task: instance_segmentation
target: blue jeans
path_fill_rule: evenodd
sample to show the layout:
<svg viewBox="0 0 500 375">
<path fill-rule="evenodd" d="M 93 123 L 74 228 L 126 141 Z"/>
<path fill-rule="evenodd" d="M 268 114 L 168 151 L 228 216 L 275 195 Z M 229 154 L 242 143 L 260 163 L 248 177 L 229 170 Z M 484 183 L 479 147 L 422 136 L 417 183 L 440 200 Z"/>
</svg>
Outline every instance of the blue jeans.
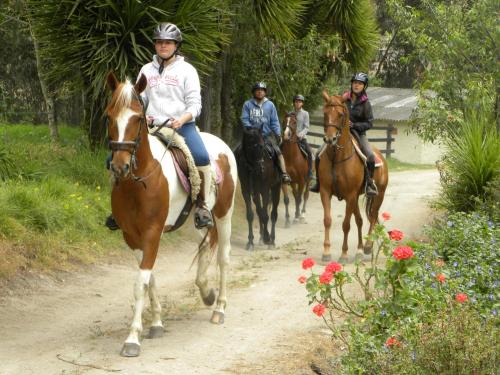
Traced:
<svg viewBox="0 0 500 375">
<path fill-rule="evenodd" d="M 196 128 L 195 122 L 189 122 L 184 124 L 181 128 L 177 129 L 177 133 L 184 137 L 186 143 L 188 147 L 191 152 L 195 162 L 195 165 L 199 167 L 209 165 L 210 161 L 208 153 L 199 133 Z"/>
</svg>

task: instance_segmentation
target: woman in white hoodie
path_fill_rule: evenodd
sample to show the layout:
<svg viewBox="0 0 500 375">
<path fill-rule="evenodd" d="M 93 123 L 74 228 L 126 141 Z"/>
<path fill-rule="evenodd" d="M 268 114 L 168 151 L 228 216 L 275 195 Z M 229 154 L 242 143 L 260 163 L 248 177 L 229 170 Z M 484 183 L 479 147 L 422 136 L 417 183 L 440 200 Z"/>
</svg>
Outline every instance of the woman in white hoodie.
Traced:
<svg viewBox="0 0 500 375">
<path fill-rule="evenodd" d="M 182 39 L 182 34 L 176 25 L 169 23 L 161 23 L 155 27 L 153 37 L 156 54 L 151 62 L 143 66 L 140 71 L 138 77 L 144 74 L 147 79 L 147 87 L 141 95 L 146 105 L 146 115 L 148 122 L 158 126 L 168 120 L 168 126 L 176 130 L 178 134 L 182 135 L 193 156 L 196 165 L 201 175 L 202 184 L 196 206 L 195 213 L 195 222 L 199 228 L 213 226 L 213 219 L 204 199 L 209 195 L 211 179 L 211 170 L 209 156 L 205 146 L 195 125 L 195 119 L 201 113 L 201 93 L 199 77 L 195 68 L 184 60 L 184 57 L 178 54 Z M 106 225 L 111 229 L 119 229 L 111 216 L 106 220 Z"/>
</svg>

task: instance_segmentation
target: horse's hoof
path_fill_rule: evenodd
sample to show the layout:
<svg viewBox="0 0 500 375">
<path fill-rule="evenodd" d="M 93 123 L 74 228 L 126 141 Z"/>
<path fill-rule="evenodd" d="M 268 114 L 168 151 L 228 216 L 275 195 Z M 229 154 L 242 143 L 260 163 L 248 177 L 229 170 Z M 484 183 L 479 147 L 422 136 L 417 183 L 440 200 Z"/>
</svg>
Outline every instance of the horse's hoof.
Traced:
<svg viewBox="0 0 500 375">
<path fill-rule="evenodd" d="M 216 294 L 214 289 L 212 288 L 209 293 L 208 296 L 202 298 L 203 301 L 206 306 L 212 306 L 214 303 L 216 298 Z"/>
<path fill-rule="evenodd" d="M 332 258 L 331 259 L 331 254 L 327 254 L 329 255 L 322 255 L 322 262 L 330 262 Z"/>
<path fill-rule="evenodd" d="M 219 311 L 213 311 L 213 314 L 211 319 L 211 323 L 220 325 L 224 323 L 224 313 Z"/>
<path fill-rule="evenodd" d="M 255 250 L 254 249 L 254 247 L 253 243 L 247 243 L 246 248 L 246 250 L 251 251 Z"/>
<path fill-rule="evenodd" d="M 276 245 L 273 243 L 272 243 L 268 245 L 268 250 L 272 250 L 276 248 Z"/>
<path fill-rule="evenodd" d="M 164 335 L 164 327 L 162 326 L 151 326 L 149 330 L 149 332 L 147 336 L 148 339 L 160 338 L 161 337 Z"/>
<path fill-rule="evenodd" d="M 373 246 L 373 242 L 369 241 L 367 241 L 364 246 L 363 250 L 364 254 L 369 255 L 372 253 Z"/>
<path fill-rule="evenodd" d="M 341 256 L 339 259 L 339 263 L 342 265 L 344 265 L 344 266 L 348 264 L 348 257 Z"/>
<path fill-rule="evenodd" d="M 356 261 L 362 262 L 364 260 L 364 256 L 362 251 L 360 250 L 356 253 L 355 260 Z"/>
<path fill-rule="evenodd" d="M 302 224 L 307 224 L 305 217 L 303 217 L 303 216 L 299 218 L 299 222 Z"/>
<path fill-rule="evenodd" d="M 261 238 L 260 237 L 258 244 L 260 246 L 262 246 L 264 243 L 263 239 Z"/>
<path fill-rule="evenodd" d="M 140 355 L 140 345 L 135 343 L 125 343 L 120 353 L 121 356 L 126 357 L 136 357 Z"/>
</svg>

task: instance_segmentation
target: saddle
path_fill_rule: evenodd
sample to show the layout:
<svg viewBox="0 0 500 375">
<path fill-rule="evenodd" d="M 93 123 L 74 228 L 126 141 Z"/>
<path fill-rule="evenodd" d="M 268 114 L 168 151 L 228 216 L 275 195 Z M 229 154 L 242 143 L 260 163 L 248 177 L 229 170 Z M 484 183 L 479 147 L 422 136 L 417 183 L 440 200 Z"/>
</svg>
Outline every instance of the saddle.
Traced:
<svg viewBox="0 0 500 375">
<path fill-rule="evenodd" d="M 362 151 L 359 145 L 359 140 L 357 135 L 353 132 L 351 132 L 352 137 L 351 138 L 352 143 L 354 148 L 355 148 L 357 155 L 358 155 L 365 166 L 366 168 L 366 164 L 367 158 Z M 383 164 L 382 160 L 376 153 L 375 155 L 375 167 L 381 167 Z"/>
<path fill-rule="evenodd" d="M 306 159 L 307 161 L 308 155 L 307 151 L 305 147 L 301 142 L 297 142 L 297 143 L 299 147 L 299 149 L 303 155 Z"/>
</svg>

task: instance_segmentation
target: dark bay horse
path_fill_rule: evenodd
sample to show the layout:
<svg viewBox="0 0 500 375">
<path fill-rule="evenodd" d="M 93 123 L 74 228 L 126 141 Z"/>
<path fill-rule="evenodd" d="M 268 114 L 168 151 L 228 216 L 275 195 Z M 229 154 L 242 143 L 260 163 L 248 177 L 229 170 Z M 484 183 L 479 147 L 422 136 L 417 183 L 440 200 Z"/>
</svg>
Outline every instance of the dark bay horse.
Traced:
<svg viewBox="0 0 500 375">
<path fill-rule="evenodd" d="M 156 258 L 162 233 L 171 229 L 177 221 L 187 200 L 192 198 L 183 188 L 176 172 L 172 155 L 157 138 L 149 134 L 145 119 L 144 109 L 139 96 L 148 83 L 143 74 L 134 86 L 130 82 L 120 83 L 114 74 L 110 73 L 107 78 L 107 83 L 112 92 L 112 99 L 107 107 L 109 143 L 113 156 L 110 167 L 115 181 L 112 191 L 111 202 L 113 215 L 123 232 L 123 237 L 138 259 L 139 269 L 134 289 L 134 315 L 129 334 L 121 352 L 121 356 L 138 356 L 140 352 L 140 337 L 142 329 L 142 314 L 148 293 L 151 302 L 152 322 L 149 333 L 150 338 L 161 336 L 164 330 L 161 318 L 161 304 L 158 296 L 152 271 Z M 218 165 L 221 171 L 222 179 L 217 188 L 212 190 L 207 202 L 215 217 L 216 225 L 210 230 L 196 230 L 201 239 L 197 256 L 198 266 L 196 282 L 205 305 L 212 306 L 217 294 L 208 286 L 207 271 L 213 252 L 218 243 L 218 254 L 217 258 L 220 275 L 219 293 L 216 306 L 211 319 L 212 323 L 223 323 L 226 303 L 226 282 L 230 248 L 231 222 L 237 176 L 236 162 L 230 148 L 218 138 L 209 134 L 200 133 L 211 157 Z"/>
<path fill-rule="evenodd" d="M 308 166 L 307 157 L 301 152 L 298 141 L 297 132 L 297 121 L 294 113 L 288 113 L 285 118 L 285 128 L 283 140 L 281 147 L 285 162 L 287 171 L 291 178 L 291 184 L 293 195 L 295 199 L 295 217 L 294 222 L 305 222 L 304 214 L 306 211 L 306 205 L 309 195 L 309 189 Z M 289 228 L 290 224 L 288 188 L 287 184 L 283 184 L 284 201 L 286 211 L 285 226 Z M 301 208 L 302 198 L 303 202 L 302 210 Z"/>
<path fill-rule="evenodd" d="M 349 111 L 342 96 L 329 96 L 325 90 L 323 94 L 324 102 L 324 139 L 327 146 L 321 154 L 319 166 L 320 194 L 324 212 L 324 243 L 323 260 L 328 262 L 331 258 L 330 251 L 330 229 L 332 221 L 331 212 L 331 199 L 333 195 L 346 201 L 346 210 L 342 227 L 344 235 L 340 262 L 346 263 L 348 259 L 347 253 L 348 247 L 348 237 L 351 215 L 354 214 L 358 230 L 357 258 L 362 257 L 364 248 L 365 254 L 370 254 L 373 246 L 372 241 L 367 241 L 363 249 L 362 228 L 363 220 L 360 212 L 358 200 L 360 195 L 364 194 L 364 165 L 353 146 L 349 123 Z M 370 234 L 378 220 L 378 213 L 383 200 L 388 181 L 388 165 L 378 149 L 373 148 L 374 152 L 383 164 L 375 169 L 374 180 L 378 189 L 378 195 L 374 197 L 367 197 L 365 210 L 370 224 L 368 234 Z"/>
<path fill-rule="evenodd" d="M 278 216 L 278 212 L 277 208 L 280 200 L 281 182 L 281 177 L 279 172 L 267 150 L 262 132 L 260 129 L 244 127 L 241 146 L 236 153 L 236 157 L 243 198 L 245 202 L 249 234 L 246 250 L 254 250 L 253 220 L 254 216 L 252 202 L 255 204 L 257 214 L 259 219 L 260 237 L 259 243 L 264 243 L 270 248 L 275 247 L 275 226 Z M 268 228 L 269 214 L 269 203 L 271 203 L 271 231 L 270 234 Z"/>
</svg>

